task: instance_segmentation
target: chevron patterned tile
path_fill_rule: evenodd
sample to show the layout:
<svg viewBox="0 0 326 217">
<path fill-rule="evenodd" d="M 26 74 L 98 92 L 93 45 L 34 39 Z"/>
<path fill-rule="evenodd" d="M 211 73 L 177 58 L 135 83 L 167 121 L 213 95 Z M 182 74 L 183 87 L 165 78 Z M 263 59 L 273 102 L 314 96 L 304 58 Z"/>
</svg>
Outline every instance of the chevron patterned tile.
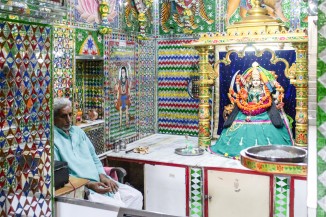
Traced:
<svg viewBox="0 0 326 217">
<path fill-rule="evenodd" d="M 317 152 L 318 150 L 317 169 L 318 178 L 317 182 L 318 192 L 317 198 L 318 202 L 317 212 L 317 216 L 325 216 L 326 210 L 326 149 L 325 147 L 326 141 L 326 93 L 325 89 L 326 85 L 326 21 L 326 1 L 319 0 L 318 11 L 318 53 L 317 72 L 318 76 L 317 89 L 317 99 L 318 103 L 317 122 L 318 127 L 317 142 Z"/>
<path fill-rule="evenodd" d="M 195 50 L 181 46 L 184 43 L 188 43 L 192 40 L 163 40 L 158 42 L 158 87 L 158 129 L 160 133 L 197 135 L 198 127 L 198 120 L 197 116 L 198 110 L 197 100 L 191 99 L 187 92 L 187 86 L 189 78 L 195 75 L 194 64 L 198 63 L 199 58 Z"/>
<path fill-rule="evenodd" d="M 190 217 L 202 217 L 203 215 L 203 210 L 202 191 L 202 181 L 203 183 L 202 176 L 202 170 L 199 168 L 190 168 Z"/>
<path fill-rule="evenodd" d="M 288 211 L 289 209 L 289 178 L 285 177 L 277 177 L 276 175 L 275 179 L 274 196 L 274 217 L 288 217 L 289 215 Z"/>
</svg>

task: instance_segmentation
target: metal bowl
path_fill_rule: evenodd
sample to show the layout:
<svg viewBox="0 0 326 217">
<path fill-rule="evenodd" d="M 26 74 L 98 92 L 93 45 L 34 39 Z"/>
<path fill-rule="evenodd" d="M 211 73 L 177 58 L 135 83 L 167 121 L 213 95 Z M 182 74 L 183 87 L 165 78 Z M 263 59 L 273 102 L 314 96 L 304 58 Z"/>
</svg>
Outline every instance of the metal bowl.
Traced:
<svg viewBox="0 0 326 217">
<path fill-rule="evenodd" d="M 250 157 L 262 160 L 270 161 L 275 162 L 283 162 L 300 163 L 305 161 L 307 155 L 307 151 L 304 149 L 293 146 L 271 145 L 267 145 L 269 146 L 257 146 L 251 147 L 245 150 L 245 154 L 249 156 Z"/>
<path fill-rule="evenodd" d="M 204 149 L 200 148 L 193 148 L 193 152 L 189 152 L 187 148 L 176 148 L 175 151 L 176 154 L 186 156 L 196 156 L 204 154 Z"/>
</svg>

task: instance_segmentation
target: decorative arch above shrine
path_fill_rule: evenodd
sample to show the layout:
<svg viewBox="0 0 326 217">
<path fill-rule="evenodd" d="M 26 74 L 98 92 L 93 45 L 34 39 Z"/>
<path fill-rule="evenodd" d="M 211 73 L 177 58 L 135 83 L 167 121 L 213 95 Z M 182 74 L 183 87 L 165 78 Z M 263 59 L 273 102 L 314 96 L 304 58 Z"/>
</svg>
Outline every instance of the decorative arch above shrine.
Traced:
<svg viewBox="0 0 326 217">
<path fill-rule="evenodd" d="M 95 31 L 89 31 L 80 29 L 76 29 L 76 53 L 80 56 L 86 56 L 84 55 L 91 56 L 95 56 L 102 57 L 103 55 L 103 37 Z"/>
</svg>

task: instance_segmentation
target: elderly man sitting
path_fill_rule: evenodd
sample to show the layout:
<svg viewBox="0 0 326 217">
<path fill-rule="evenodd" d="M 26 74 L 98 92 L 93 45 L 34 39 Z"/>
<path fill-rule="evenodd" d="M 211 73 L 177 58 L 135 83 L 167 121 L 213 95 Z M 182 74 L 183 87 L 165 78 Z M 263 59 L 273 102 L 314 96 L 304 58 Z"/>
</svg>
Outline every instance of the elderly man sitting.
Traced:
<svg viewBox="0 0 326 217">
<path fill-rule="evenodd" d="M 55 160 L 64 161 L 68 162 L 69 172 L 71 176 L 73 176 L 90 180 L 87 186 L 90 190 L 89 200 L 123 207 L 138 209 L 142 209 L 143 201 L 143 196 L 139 191 L 127 185 L 115 181 L 106 175 L 101 162 L 95 152 L 94 147 L 83 130 L 75 126 L 71 126 L 72 116 L 72 105 L 70 100 L 66 98 L 55 98 L 53 107 L 54 111 L 54 152 Z"/>
</svg>

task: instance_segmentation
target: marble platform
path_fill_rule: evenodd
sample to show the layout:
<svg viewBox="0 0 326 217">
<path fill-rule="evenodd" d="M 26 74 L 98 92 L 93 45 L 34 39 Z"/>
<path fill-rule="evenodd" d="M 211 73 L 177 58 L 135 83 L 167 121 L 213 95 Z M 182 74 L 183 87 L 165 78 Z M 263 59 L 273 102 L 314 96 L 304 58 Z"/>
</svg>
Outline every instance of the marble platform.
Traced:
<svg viewBox="0 0 326 217">
<path fill-rule="evenodd" d="M 227 158 L 211 153 L 205 150 L 204 155 L 194 156 L 184 156 L 175 154 L 175 148 L 182 148 L 186 147 L 186 140 L 184 136 L 178 135 L 159 134 L 155 134 L 150 136 L 134 142 L 127 145 L 127 151 L 137 147 L 142 146 L 149 147 L 149 154 L 142 154 L 131 152 L 127 153 L 123 151 L 118 152 L 110 151 L 103 154 L 99 157 L 112 157 L 124 159 L 144 161 L 150 161 L 171 164 L 181 165 L 195 167 L 216 167 L 237 169 L 248 170 L 248 169 L 241 165 L 240 161 Z M 194 147 L 197 147 L 198 141 L 198 137 L 189 137 L 189 139 L 194 145 Z M 213 140 L 212 144 L 216 142 Z"/>
</svg>

